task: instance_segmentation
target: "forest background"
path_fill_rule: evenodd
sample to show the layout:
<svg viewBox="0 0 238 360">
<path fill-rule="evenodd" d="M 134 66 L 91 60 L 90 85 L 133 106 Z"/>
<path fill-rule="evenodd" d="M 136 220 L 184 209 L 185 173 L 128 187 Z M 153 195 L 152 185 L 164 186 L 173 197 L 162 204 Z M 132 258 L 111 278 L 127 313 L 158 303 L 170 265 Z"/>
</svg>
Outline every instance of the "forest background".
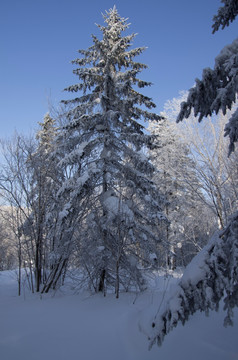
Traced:
<svg viewBox="0 0 238 360">
<path fill-rule="evenodd" d="M 118 299 L 120 291 L 143 291 L 146 287 L 144 272 L 162 268 L 172 271 L 179 267 L 185 267 L 198 252 L 178 286 L 179 290 L 161 315 L 160 321 L 152 323 L 158 343 L 162 342 L 164 336 L 180 321 L 185 322 L 191 314 L 199 308 L 206 311 L 217 307 L 225 291 L 226 325 L 232 324 L 233 307 L 237 305 L 237 190 L 237 150 L 233 147 L 237 139 L 236 119 L 237 113 L 236 99 L 237 89 L 237 40 L 225 48 L 216 59 L 214 72 L 207 68 L 203 73 L 203 83 L 196 79 L 196 85 L 189 93 L 181 92 L 178 97 L 166 102 L 162 113 L 151 112 L 156 106 L 148 95 L 141 94 L 140 89 L 152 85 L 147 79 L 140 80 L 136 76 L 147 66 L 134 61 L 134 57 L 144 52 L 145 48 L 130 49 L 134 34 L 121 37 L 121 32 L 127 29 L 127 20 L 119 17 L 116 6 L 104 14 L 105 26 L 97 26 L 103 34 L 102 41 L 93 36 L 94 45 L 87 50 L 78 51 L 84 57 L 73 62 L 78 68 L 73 71 L 82 83 L 69 86 L 66 90 L 73 93 L 83 90 L 81 97 L 64 99 L 59 108 L 52 104 L 35 134 L 26 136 L 15 134 L 11 140 L 2 139 L 2 155 L 4 160 L 1 172 L 1 254 L 1 270 L 18 267 L 18 294 L 22 293 L 23 279 L 31 291 L 45 293 L 62 285 L 68 273 L 76 285 L 94 292 L 115 292 Z M 220 113 L 198 125 L 194 116 L 189 114 L 192 106 L 201 118 L 223 109 Z M 225 125 L 231 141 L 228 159 L 229 139 L 223 137 Z M 190 117 L 180 125 L 174 125 L 177 115 L 179 120 Z M 236 16 L 237 6 L 235 1 L 229 1 Z M 149 121 L 149 127 L 144 129 L 145 121 Z M 221 230 L 211 237 L 215 230 Z M 185 100 L 183 104 L 180 112 L 180 103 Z"/>
</svg>

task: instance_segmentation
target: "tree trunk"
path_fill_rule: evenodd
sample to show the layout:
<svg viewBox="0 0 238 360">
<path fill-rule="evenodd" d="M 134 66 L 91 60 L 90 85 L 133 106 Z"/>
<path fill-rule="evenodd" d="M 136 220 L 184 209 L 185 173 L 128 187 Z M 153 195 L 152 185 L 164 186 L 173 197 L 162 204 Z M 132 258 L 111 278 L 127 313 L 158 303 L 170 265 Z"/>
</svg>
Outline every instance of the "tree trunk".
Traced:
<svg viewBox="0 0 238 360">
<path fill-rule="evenodd" d="M 105 288 L 105 279 L 106 271 L 107 270 L 103 269 L 101 271 L 99 284 L 98 289 L 99 292 L 103 292 Z"/>
<path fill-rule="evenodd" d="M 119 298 L 119 285 L 120 281 L 119 276 L 119 258 L 116 263 L 116 277 L 115 290 L 116 298 Z"/>
<path fill-rule="evenodd" d="M 18 240 L 18 296 L 22 295 L 21 294 L 21 273 L 22 259 L 21 250 L 21 246 L 20 237 Z"/>
</svg>

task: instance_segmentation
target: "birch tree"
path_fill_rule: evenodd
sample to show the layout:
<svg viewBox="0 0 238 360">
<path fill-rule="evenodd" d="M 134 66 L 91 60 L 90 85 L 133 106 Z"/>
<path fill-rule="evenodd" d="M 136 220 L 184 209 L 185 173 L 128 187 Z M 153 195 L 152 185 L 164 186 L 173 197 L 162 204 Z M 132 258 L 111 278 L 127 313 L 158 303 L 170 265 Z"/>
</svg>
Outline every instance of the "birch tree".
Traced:
<svg viewBox="0 0 238 360">
<path fill-rule="evenodd" d="M 154 145 L 154 149 L 150 151 L 151 158 L 156 170 L 154 174 L 154 179 L 159 190 L 164 194 L 165 200 L 165 206 L 164 210 L 169 222 L 160 228 L 161 233 L 160 236 L 164 237 L 166 246 L 162 251 L 167 259 L 167 266 L 174 269 L 176 265 L 185 266 L 208 240 L 209 226 L 206 219 L 209 212 L 202 209 L 202 203 L 201 198 L 203 200 L 202 185 L 197 175 L 195 162 L 191 155 L 188 144 L 178 131 L 178 126 L 169 119 L 165 117 L 170 117 L 170 113 L 165 111 L 161 114 L 166 118 L 158 123 L 154 122 L 149 123 L 148 131 L 157 137 Z"/>
<path fill-rule="evenodd" d="M 16 135 L 11 141 L 2 141 L 2 153 L 4 160 L 1 168 L 0 181 L 1 196 L 3 204 L 7 206 L 7 211 L 5 211 L 5 219 L 14 234 L 18 248 L 19 280 L 20 282 L 22 268 L 25 267 L 26 275 L 30 279 L 29 283 L 31 290 L 38 292 L 47 275 L 47 269 L 49 266 L 49 255 L 50 251 L 49 238 L 47 237 L 48 227 L 46 217 L 53 200 L 54 188 L 57 179 L 56 170 L 49 152 L 52 151 L 53 136 L 50 129 L 53 125 L 53 120 L 47 115 L 41 125 L 42 129 L 42 133 L 38 133 L 38 139 Z M 50 139 L 50 143 L 46 141 L 46 132 Z"/>
</svg>

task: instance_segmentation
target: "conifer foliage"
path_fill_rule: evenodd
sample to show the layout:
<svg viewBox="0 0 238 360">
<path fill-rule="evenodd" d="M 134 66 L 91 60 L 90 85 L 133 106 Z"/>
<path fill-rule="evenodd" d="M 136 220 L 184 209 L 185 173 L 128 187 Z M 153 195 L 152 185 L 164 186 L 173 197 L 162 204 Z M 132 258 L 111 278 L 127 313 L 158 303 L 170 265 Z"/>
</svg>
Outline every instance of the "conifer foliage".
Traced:
<svg viewBox="0 0 238 360">
<path fill-rule="evenodd" d="M 199 115 L 198 119 L 199 123 L 204 117 L 210 116 L 214 113 L 218 113 L 220 109 L 225 116 L 227 109 L 232 109 L 232 105 L 237 101 L 238 87 L 238 37 L 229 45 L 225 46 L 215 60 L 215 65 L 213 70 L 209 68 L 204 68 L 203 73 L 202 80 L 196 79 L 196 85 L 190 89 L 186 102 L 182 102 L 181 106 L 181 110 L 176 121 L 182 121 L 184 118 L 188 118 L 193 108 L 195 116 Z M 218 9 L 218 14 L 214 18 L 213 33 L 217 31 L 221 25 L 223 30 L 227 26 L 235 19 L 238 13 L 238 4 L 237 0 L 222 0 L 224 6 Z M 235 142 L 238 142 L 238 109 L 232 115 L 225 127 L 225 136 L 229 136 L 230 140 L 229 150 L 229 154 L 235 150 Z"/>
<path fill-rule="evenodd" d="M 158 314 L 156 315 L 155 320 L 152 324 L 153 334 L 151 337 L 151 346 L 156 340 L 159 346 L 161 345 L 166 335 L 180 322 L 183 324 L 188 321 L 191 315 L 199 310 L 207 313 L 211 310 L 218 310 L 222 298 L 227 315 L 224 320 L 224 326 L 233 325 L 233 308 L 238 306 L 238 276 L 237 272 L 238 252 L 238 213 L 236 212 L 231 218 L 226 228 L 212 237 L 209 242 L 187 267 L 179 283 L 172 294 L 170 298 Z"/>
<path fill-rule="evenodd" d="M 196 79 L 196 85 L 189 90 L 187 101 L 181 104 L 181 110 L 178 116 L 178 122 L 190 116 L 192 108 L 196 117 L 198 115 L 198 119 L 199 123 L 204 117 L 210 116 L 214 113 L 218 113 L 220 109 L 225 116 L 227 109 L 232 109 L 232 105 L 237 101 L 238 85 L 238 39 L 235 39 L 231 44 L 226 46 L 216 58 L 214 69 L 206 68 L 203 71 L 202 80 Z M 235 147 L 234 143 L 238 141 L 238 110 L 236 110 L 225 127 L 225 135 L 228 135 L 230 139 L 229 154 L 234 151 Z"/>
<path fill-rule="evenodd" d="M 219 8 L 218 11 L 217 15 L 215 15 L 213 19 L 214 21 L 212 28 L 213 28 L 213 33 L 215 33 L 220 27 L 221 26 L 223 30 L 227 25 L 228 27 L 230 23 L 234 21 L 234 20 L 238 14 L 238 4 L 237 0 L 221 0 L 221 1 L 224 5 L 224 6 Z"/>
<path fill-rule="evenodd" d="M 152 84 L 138 79 L 137 75 L 148 66 L 135 61 L 135 57 L 145 51 L 142 47 L 131 49 L 131 44 L 135 34 L 122 36 L 122 32 L 128 28 L 127 19 L 121 18 L 115 7 L 104 14 L 105 26 L 97 25 L 102 33 L 102 41 L 93 35 L 93 44 L 88 50 L 79 50 L 81 57 L 72 62 L 78 67 L 73 71 L 79 78 L 79 84 L 68 87 L 67 91 L 80 93 L 76 99 L 62 101 L 70 109 L 67 114 L 67 122 L 61 133 L 62 144 L 69 143 L 61 164 L 71 169 L 70 175 L 59 192 L 66 202 L 62 213 L 65 218 L 77 210 L 81 223 L 75 241 L 80 264 L 84 269 L 91 287 L 96 291 L 105 291 L 106 285 L 115 286 L 115 291 L 118 297 L 120 284 L 126 288 L 132 283 L 142 288 L 143 284 L 138 265 L 148 260 L 150 253 L 158 240 L 153 229 L 163 217 L 161 213 L 161 199 L 151 179 L 154 168 L 144 153 L 144 148 L 152 146 L 153 137 L 146 134 L 139 120 L 160 120 L 159 116 L 150 111 L 155 106 L 150 98 L 141 94 L 138 90 Z"/>
</svg>

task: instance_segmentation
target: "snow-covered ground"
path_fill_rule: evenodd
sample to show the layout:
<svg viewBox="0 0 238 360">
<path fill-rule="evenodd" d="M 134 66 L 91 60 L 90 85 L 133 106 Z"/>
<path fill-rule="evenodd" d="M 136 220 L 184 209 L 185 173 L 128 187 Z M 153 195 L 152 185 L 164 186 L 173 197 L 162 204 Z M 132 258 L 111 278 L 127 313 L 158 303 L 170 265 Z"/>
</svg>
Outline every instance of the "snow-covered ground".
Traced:
<svg viewBox="0 0 238 360">
<path fill-rule="evenodd" d="M 238 311 L 235 312 L 235 326 L 226 328 L 222 326 L 224 316 L 222 312 L 212 313 L 206 318 L 204 314 L 198 313 L 193 316 L 186 326 L 179 326 L 166 337 L 162 347 L 155 346 L 149 351 L 147 337 L 150 331 L 152 321 L 162 301 L 165 289 L 168 291 L 176 282 L 177 278 L 159 276 L 155 274 L 151 279 L 151 288 L 142 294 L 128 293 L 121 294 L 119 300 L 111 293 L 105 298 L 99 294 L 91 295 L 85 292 L 74 295 L 67 286 L 56 293 L 42 296 L 30 294 L 26 288 L 21 297 L 17 297 L 17 285 L 14 272 L 6 272 L 0 272 L 0 360 L 92 360 L 96 359 L 111 360 L 192 360 L 238 360 Z"/>
</svg>

